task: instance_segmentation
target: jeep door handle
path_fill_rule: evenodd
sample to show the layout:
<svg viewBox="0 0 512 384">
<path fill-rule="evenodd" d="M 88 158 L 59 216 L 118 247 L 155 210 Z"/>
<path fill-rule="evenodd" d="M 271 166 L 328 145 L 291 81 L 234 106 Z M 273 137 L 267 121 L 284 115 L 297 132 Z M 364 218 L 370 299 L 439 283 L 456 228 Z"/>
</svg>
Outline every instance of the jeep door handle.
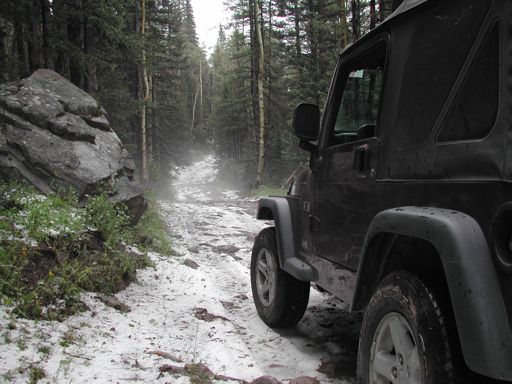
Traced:
<svg viewBox="0 0 512 384">
<path fill-rule="evenodd" d="M 320 155 L 318 152 L 318 154 L 314 154 L 310 162 L 310 168 L 312 172 L 316 172 L 320 170 L 321 170 L 324 165 L 324 158 L 321 153 Z"/>
<path fill-rule="evenodd" d="M 366 177 L 369 166 L 368 161 L 369 144 L 363 144 L 356 147 L 354 153 L 354 173 L 356 177 Z"/>
</svg>

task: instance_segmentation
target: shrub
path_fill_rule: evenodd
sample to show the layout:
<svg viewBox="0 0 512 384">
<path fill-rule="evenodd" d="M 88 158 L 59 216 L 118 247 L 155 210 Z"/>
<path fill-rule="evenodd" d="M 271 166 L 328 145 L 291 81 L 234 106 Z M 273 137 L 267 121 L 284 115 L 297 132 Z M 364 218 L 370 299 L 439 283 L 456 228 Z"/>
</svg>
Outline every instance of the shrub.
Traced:
<svg viewBox="0 0 512 384">
<path fill-rule="evenodd" d="M 61 196 L 55 195 L 43 196 L 32 188 L 18 183 L 0 185 L 0 216 L 5 219 L 0 221 L 0 301 L 13 307 L 13 313 L 21 317 L 39 319 L 60 319 L 83 308 L 80 297 L 83 290 L 112 294 L 124 288 L 136 278 L 136 269 L 153 265 L 146 254 L 126 253 L 126 245 L 140 242 L 144 250 L 171 251 L 165 227 L 154 206 L 150 207 L 137 226 L 130 226 L 125 207 L 121 205 L 113 205 L 105 193 L 91 198 L 84 207 L 79 207 L 77 197 L 70 193 Z"/>
</svg>

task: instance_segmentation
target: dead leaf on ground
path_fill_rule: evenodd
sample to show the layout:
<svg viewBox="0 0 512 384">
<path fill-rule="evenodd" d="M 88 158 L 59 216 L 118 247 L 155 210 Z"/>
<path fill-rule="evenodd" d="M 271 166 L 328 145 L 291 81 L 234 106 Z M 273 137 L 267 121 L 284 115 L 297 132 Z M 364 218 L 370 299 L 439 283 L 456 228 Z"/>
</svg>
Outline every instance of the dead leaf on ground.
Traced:
<svg viewBox="0 0 512 384">
<path fill-rule="evenodd" d="M 228 321 L 230 320 L 220 315 L 210 314 L 206 308 L 195 307 L 197 308 L 194 308 L 195 313 L 195 317 L 199 319 L 207 322 L 211 322 L 217 319 L 220 319 Z"/>
</svg>

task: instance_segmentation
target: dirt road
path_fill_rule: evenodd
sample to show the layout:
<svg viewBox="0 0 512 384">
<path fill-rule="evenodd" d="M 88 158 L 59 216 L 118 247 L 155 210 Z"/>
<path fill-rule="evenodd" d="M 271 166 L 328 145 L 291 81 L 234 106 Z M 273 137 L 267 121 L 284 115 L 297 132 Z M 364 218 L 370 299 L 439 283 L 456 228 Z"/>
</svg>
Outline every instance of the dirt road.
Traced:
<svg viewBox="0 0 512 384">
<path fill-rule="evenodd" d="M 266 373 L 284 381 L 302 375 L 314 376 L 322 382 L 342 382 L 341 377 L 352 376 L 355 366 L 355 345 L 357 341 L 357 319 L 347 315 L 345 305 L 325 294 L 312 290 L 310 305 L 304 319 L 292 330 L 277 332 L 271 330 L 258 318 L 251 297 L 249 269 L 251 249 L 255 234 L 267 225 L 274 224 L 255 220 L 256 201 L 237 197 L 236 192 L 220 188 L 216 180 L 216 170 L 212 156 L 181 170 L 174 183 L 176 202 L 163 204 L 165 215 L 173 232 L 177 237 L 174 243 L 178 253 L 198 263 L 200 271 L 205 273 L 205 291 L 200 289 L 192 294 L 196 306 L 207 307 L 208 311 L 222 316 L 229 320 L 224 322 L 227 329 L 221 330 L 215 329 L 212 335 L 208 335 L 203 324 L 199 324 L 205 332 L 201 333 L 202 357 L 210 367 L 224 367 L 227 375 L 250 379 Z M 233 355 L 229 350 L 237 352 Z"/>
<path fill-rule="evenodd" d="M 124 313 L 105 306 L 93 295 L 86 295 L 85 300 L 91 310 L 60 323 L 21 321 L 16 330 L 10 330 L 10 338 L 23 338 L 24 350 L 11 343 L 0 354 L 0 371 L 12 373 L 12 381 L 26 382 L 27 373 L 14 373 L 17 367 L 39 366 L 47 375 L 41 382 L 58 383 L 112 383 L 129 381 L 173 383 L 190 383 L 190 377 L 176 369 L 190 363 L 202 364 L 218 375 L 249 381 L 264 375 L 270 375 L 285 383 L 300 376 L 310 376 L 322 383 L 351 383 L 353 379 L 359 319 L 346 313 L 346 305 L 313 289 L 310 304 L 302 321 L 294 329 L 277 332 L 268 328 L 258 317 L 252 302 L 249 273 L 250 254 L 254 236 L 267 224 L 254 219 L 256 201 L 237 197 L 237 192 L 216 183 L 216 170 L 214 158 L 209 156 L 179 171 L 173 182 L 174 192 L 172 200 L 160 201 L 161 211 L 173 234 L 173 247 L 178 255 L 169 257 L 152 254 L 156 267 L 138 272 L 138 281 L 116 296 L 132 310 Z M 0 314 L 0 327 L 7 329 L 7 319 Z"/>
</svg>

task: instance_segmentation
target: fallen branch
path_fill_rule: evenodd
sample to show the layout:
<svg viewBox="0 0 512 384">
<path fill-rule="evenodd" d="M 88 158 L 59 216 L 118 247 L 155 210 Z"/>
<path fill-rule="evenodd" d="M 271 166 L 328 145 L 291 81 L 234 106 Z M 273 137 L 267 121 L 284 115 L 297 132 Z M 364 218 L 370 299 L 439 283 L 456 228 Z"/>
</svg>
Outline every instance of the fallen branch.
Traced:
<svg viewBox="0 0 512 384">
<path fill-rule="evenodd" d="M 216 315 L 208 312 L 209 311 L 205 308 L 195 307 L 197 308 L 194 308 L 195 313 L 195 317 L 199 319 L 207 322 L 211 322 L 215 320 L 216 319 L 221 319 L 227 321 L 231 321 L 225 317 L 220 315 Z"/>
</svg>

